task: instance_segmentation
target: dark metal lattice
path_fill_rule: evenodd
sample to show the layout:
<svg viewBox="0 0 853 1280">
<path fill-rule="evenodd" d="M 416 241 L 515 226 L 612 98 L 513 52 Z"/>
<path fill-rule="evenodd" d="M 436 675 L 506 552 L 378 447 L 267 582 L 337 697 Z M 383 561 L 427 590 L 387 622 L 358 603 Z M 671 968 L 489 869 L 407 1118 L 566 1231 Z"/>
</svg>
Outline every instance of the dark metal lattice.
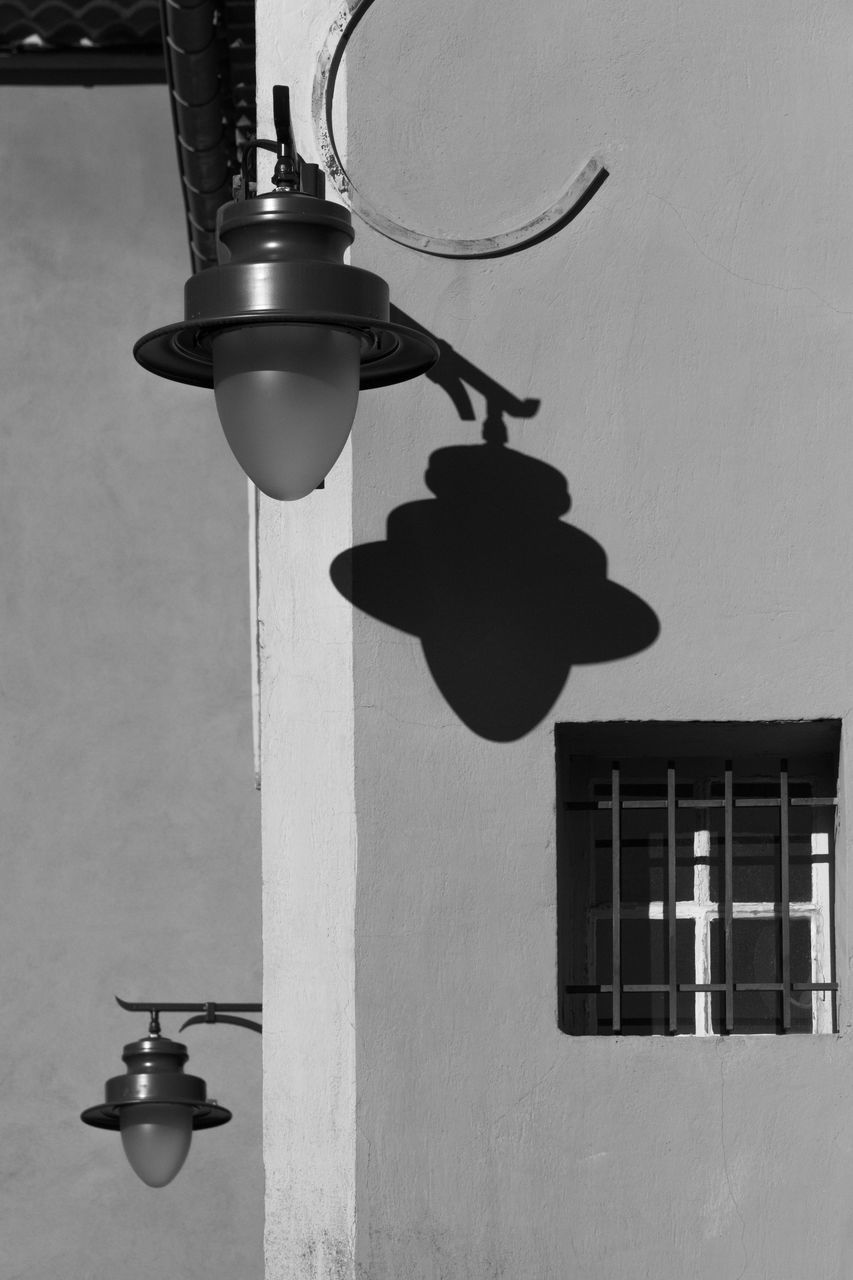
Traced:
<svg viewBox="0 0 853 1280">
<path fill-rule="evenodd" d="M 0 0 L 0 84 L 99 84 L 168 83 L 193 272 L 216 263 L 215 222 L 218 208 L 232 196 L 232 178 L 238 171 L 243 148 L 255 134 L 255 0 L 43 0 Z"/>
<path fill-rule="evenodd" d="M 29 3 L 25 0 L 0 0 L 0 83 L 60 84 L 133 83 L 163 82 L 165 75 L 158 0 L 91 0 L 87 3 L 73 3 L 68 0 L 45 0 L 41 3 Z"/>
</svg>

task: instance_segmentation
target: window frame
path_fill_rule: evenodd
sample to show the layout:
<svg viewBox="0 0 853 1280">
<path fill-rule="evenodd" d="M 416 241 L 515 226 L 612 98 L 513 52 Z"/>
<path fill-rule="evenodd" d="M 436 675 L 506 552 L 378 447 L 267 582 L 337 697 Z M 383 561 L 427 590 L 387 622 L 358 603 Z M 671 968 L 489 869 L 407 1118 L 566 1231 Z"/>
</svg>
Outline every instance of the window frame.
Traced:
<svg viewBox="0 0 853 1280">
<path fill-rule="evenodd" d="M 767 1034 L 757 1029 L 738 1029 L 735 1024 L 735 992 L 780 992 L 780 1033 L 806 1030 L 792 1025 L 791 1004 L 811 992 L 811 1035 L 836 1031 L 834 844 L 838 837 L 837 784 L 832 795 L 792 795 L 792 779 L 799 779 L 804 758 L 810 774 L 837 777 L 840 745 L 839 721 L 800 722 L 652 724 L 644 722 L 557 726 L 557 763 L 563 818 L 558 835 L 558 971 L 561 1029 L 577 1035 L 623 1034 L 622 996 L 630 993 L 662 994 L 667 1008 L 665 1032 L 651 1026 L 645 1033 L 711 1037 L 721 1034 Z M 733 856 L 738 808 L 775 807 L 779 814 L 779 900 L 747 901 L 733 898 Z M 641 808 L 666 809 L 666 864 L 662 895 L 634 903 L 623 897 L 621 881 L 623 819 L 627 810 Z M 580 863 L 577 852 L 578 827 L 571 828 L 571 812 L 610 809 L 612 903 L 597 903 L 591 885 L 584 889 L 570 863 Z M 781 932 L 779 982 L 735 982 L 733 956 L 734 924 L 746 920 L 779 920 Z M 698 826 L 693 833 L 691 898 L 676 896 L 676 816 L 679 808 L 723 809 L 724 855 L 718 882 L 723 902 L 711 900 L 711 831 Z M 612 928 L 614 914 L 621 920 L 659 920 L 666 926 L 666 982 L 630 983 L 622 971 L 621 930 Z M 805 804 L 832 811 L 831 830 L 810 832 L 810 899 L 790 898 L 790 818 L 792 807 Z M 619 760 L 610 761 L 610 799 L 592 799 L 590 782 L 613 755 L 646 765 L 651 778 L 665 760 L 666 799 L 626 799 Z M 689 763 L 715 758 L 722 764 L 723 796 L 684 794 L 678 780 L 679 767 L 667 754 L 680 758 L 683 774 Z M 791 981 L 791 923 L 801 919 L 809 922 L 809 983 Z M 679 920 L 693 920 L 693 982 L 686 982 L 676 972 L 676 931 Z M 777 757 L 779 796 L 735 794 L 735 780 L 767 775 L 767 759 Z M 579 972 L 596 977 L 597 930 L 611 920 L 611 982 L 580 982 Z M 714 923 L 723 931 L 722 981 L 712 982 L 711 937 Z M 678 995 L 693 993 L 694 1029 L 679 1028 Z M 595 1007 L 597 995 L 609 995 L 613 1021 L 602 1029 Z M 586 892 L 584 943 L 580 943 L 578 896 Z M 719 1031 L 713 1024 L 712 1009 L 716 992 L 724 1013 Z M 584 855 L 588 875 L 595 875 L 590 848 Z M 791 771 L 783 751 L 796 758 L 799 769 Z M 581 800 L 573 773 L 580 773 Z M 574 940 L 565 945 L 566 928 Z M 575 900 L 567 914 L 566 898 Z"/>
</svg>

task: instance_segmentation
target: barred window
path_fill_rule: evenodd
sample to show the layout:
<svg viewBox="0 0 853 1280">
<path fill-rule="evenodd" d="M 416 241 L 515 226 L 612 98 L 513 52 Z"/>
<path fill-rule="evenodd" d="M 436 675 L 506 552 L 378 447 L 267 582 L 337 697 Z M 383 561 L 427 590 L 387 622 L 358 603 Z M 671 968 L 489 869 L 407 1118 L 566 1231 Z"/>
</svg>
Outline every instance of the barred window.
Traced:
<svg viewBox="0 0 853 1280">
<path fill-rule="evenodd" d="M 606 724 L 557 726 L 557 752 L 561 826 L 558 844 L 559 977 L 562 1029 L 571 1034 L 692 1034 L 830 1032 L 836 1028 L 834 954 L 834 858 L 839 737 L 838 721 L 766 724 Z"/>
</svg>

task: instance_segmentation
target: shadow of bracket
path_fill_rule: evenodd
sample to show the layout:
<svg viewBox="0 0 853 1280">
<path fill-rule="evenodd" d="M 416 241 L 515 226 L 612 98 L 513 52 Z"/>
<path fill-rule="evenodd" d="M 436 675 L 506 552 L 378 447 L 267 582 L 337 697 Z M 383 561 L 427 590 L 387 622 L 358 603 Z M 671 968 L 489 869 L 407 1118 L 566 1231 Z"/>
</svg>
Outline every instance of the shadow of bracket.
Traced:
<svg viewBox="0 0 853 1280">
<path fill-rule="evenodd" d="M 507 433 L 504 416 L 523 419 L 534 417 L 540 406 L 540 400 L 532 398 L 521 400 L 469 360 L 460 354 L 445 340 L 432 333 L 417 321 L 392 305 L 392 320 L 425 334 L 435 342 L 440 352 L 439 360 L 424 376 L 445 391 L 450 398 L 461 420 L 474 421 L 477 417 L 467 387 L 484 396 L 486 412 L 483 422 L 483 439 L 492 443 L 507 443 Z"/>
</svg>

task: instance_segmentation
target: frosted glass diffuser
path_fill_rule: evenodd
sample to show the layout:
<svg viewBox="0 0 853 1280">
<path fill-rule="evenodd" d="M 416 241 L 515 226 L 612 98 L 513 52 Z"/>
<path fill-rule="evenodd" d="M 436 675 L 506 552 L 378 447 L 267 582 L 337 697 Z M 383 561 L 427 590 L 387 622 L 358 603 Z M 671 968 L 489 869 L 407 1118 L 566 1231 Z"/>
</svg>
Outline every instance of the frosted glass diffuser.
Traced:
<svg viewBox="0 0 853 1280">
<path fill-rule="evenodd" d="M 213 380 L 217 410 L 229 445 L 241 467 L 260 490 L 275 500 L 293 500 L 305 497 L 323 481 L 346 444 L 357 409 L 360 371 L 360 339 L 354 334 L 322 325 L 273 324 L 230 329 L 212 338 Z"/>
<path fill-rule="evenodd" d="M 189 1151 L 192 1137 L 192 1109 L 183 1105 L 164 1103 L 140 1103 L 121 1108 L 120 1123 L 121 1139 L 127 1159 L 140 1179 L 151 1187 L 163 1187 L 173 1180 L 182 1167 Z"/>
</svg>

